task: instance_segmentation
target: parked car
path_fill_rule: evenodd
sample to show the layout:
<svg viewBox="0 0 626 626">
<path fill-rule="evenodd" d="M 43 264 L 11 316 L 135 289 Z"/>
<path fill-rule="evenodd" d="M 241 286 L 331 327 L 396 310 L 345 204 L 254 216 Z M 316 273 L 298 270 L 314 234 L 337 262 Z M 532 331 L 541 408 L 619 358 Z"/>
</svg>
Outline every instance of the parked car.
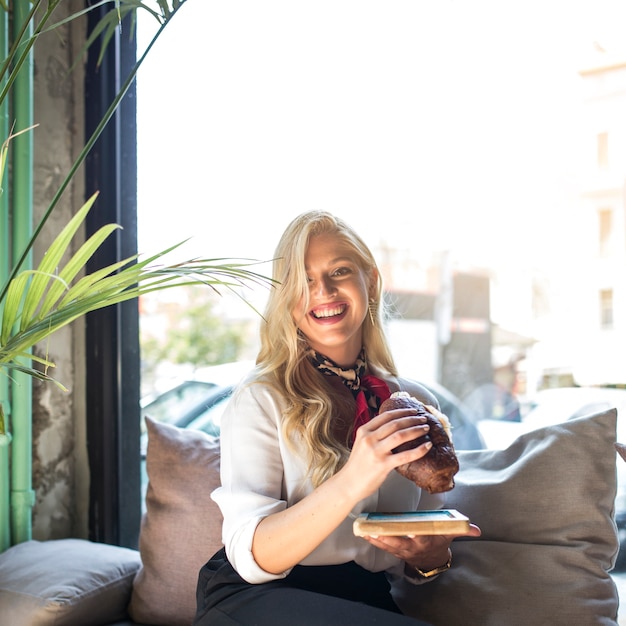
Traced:
<svg viewBox="0 0 626 626">
<path fill-rule="evenodd" d="M 619 389 L 596 387 L 564 387 L 542 390 L 537 393 L 520 422 L 486 419 L 478 421 L 477 425 L 488 448 L 495 449 L 505 449 L 520 435 L 542 427 L 561 423 L 568 420 L 602 411 L 614 407 L 618 409 L 618 415 L 623 412 L 626 416 L 626 389 Z M 618 421 L 618 436 L 626 440 L 626 418 Z"/>
<path fill-rule="evenodd" d="M 147 415 L 155 420 L 169 423 L 180 427 L 197 429 L 214 436 L 219 436 L 221 416 L 236 385 L 253 366 L 252 362 L 239 362 L 206 368 L 197 373 L 193 380 L 186 380 L 142 405 L 142 418 Z M 453 431 L 453 441 L 457 449 L 482 449 L 486 447 L 483 438 L 469 412 L 462 402 L 447 389 L 436 383 L 423 383 L 438 399 L 442 412 L 449 418 Z M 142 440 L 145 446 L 145 434 Z"/>
<path fill-rule="evenodd" d="M 145 455 L 146 435 L 144 417 L 148 416 L 154 420 L 175 425 L 182 428 L 190 427 L 201 430 L 215 436 L 219 435 L 219 418 L 235 386 L 254 365 L 252 361 L 239 361 L 198 369 L 193 378 L 179 381 L 173 386 L 160 394 L 147 396 L 142 402 L 141 411 L 142 427 L 142 455 Z M 211 416 L 216 420 L 213 424 L 210 419 Z"/>
<path fill-rule="evenodd" d="M 151 419 L 185 428 L 200 430 L 212 436 L 219 437 L 221 417 L 236 386 L 246 373 L 252 369 L 254 363 L 247 361 L 226 364 L 209 367 L 197 371 L 193 379 L 180 382 L 170 389 L 154 397 L 147 398 L 142 404 L 141 465 L 141 482 L 142 504 L 145 508 L 145 497 L 148 479 L 145 464 L 147 445 L 147 435 L 144 418 L 149 415 Z M 468 410 L 458 398 L 445 388 L 435 383 L 424 384 L 438 399 L 442 412 L 448 416 L 453 430 L 453 441 L 457 449 L 485 449 L 485 443 Z"/>
<path fill-rule="evenodd" d="M 616 407 L 618 412 L 617 431 L 617 441 L 626 444 L 626 389 L 591 387 L 564 387 L 539 391 L 533 401 L 530 409 L 520 422 L 505 422 L 497 420 L 481 420 L 477 424 L 488 448 L 505 449 L 520 435 L 542 427 L 556 424 Z M 617 494 L 615 506 L 615 514 L 620 544 L 620 553 L 616 567 L 620 571 L 626 570 L 626 462 L 617 457 Z"/>
</svg>

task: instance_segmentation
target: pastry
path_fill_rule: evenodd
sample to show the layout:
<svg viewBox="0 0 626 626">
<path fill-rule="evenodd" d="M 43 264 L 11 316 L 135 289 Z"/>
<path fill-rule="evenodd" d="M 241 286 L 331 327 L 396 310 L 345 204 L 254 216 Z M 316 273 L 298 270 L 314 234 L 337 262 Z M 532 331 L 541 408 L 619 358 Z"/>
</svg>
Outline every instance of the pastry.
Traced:
<svg viewBox="0 0 626 626">
<path fill-rule="evenodd" d="M 403 408 L 417 408 L 419 416 L 425 416 L 430 427 L 428 434 L 399 446 L 392 452 L 398 452 L 416 447 L 429 440 L 433 443 L 432 447 L 424 457 L 410 463 L 402 465 L 396 468 L 399 473 L 415 483 L 419 487 L 432 494 L 450 491 L 454 486 L 454 475 L 459 471 L 459 463 L 452 442 L 449 422 L 446 416 L 438 412 L 438 417 L 430 412 L 424 404 L 406 392 L 402 391 L 393 393 L 390 398 L 384 401 L 380 408 L 380 412 Z"/>
</svg>

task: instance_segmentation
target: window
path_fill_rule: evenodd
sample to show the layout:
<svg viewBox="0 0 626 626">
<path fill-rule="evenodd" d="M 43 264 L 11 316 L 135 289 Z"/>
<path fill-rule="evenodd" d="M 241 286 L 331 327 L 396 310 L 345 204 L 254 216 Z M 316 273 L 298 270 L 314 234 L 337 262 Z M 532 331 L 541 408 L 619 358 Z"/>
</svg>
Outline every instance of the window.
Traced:
<svg viewBox="0 0 626 626">
<path fill-rule="evenodd" d="M 613 289 L 600 290 L 600 324 L 602 329 L 609 329 L 613 328 Z"/>
<path fill-rule="evenodd" d="M 601 256 L 608 256 L 610 253 L 610 248 L 612 231 L 613 213 L 611 209 L 604 208 L 598 211 L 599 252 Z"/>
<path fill-rule="evenodd" d="M 396 318 L 389 325 L 389 338 L 401 375 L 436 381 L 464 402 L 476 389 L 494 389 L 492 352 L 501 347 L 516 371 L 509 384 L 524 411 L 537 401 L 541 386 L 602 385 L 614 379 L 624 383 L 624 372 L 607 357 L 603 368 L 588 366 L 616 344 L 611 337 L 620 316 L 621 284 L 597 280 L 608 258 L 622 253 L 621 197 L 600 180 L 614 167 L 621 144 L 614 132 L 611 112 L 621 106 L 620 91 L 608 93 L 602 81 L 621 81 L 621 71 L 609 69 L 582 77 L 577 41 L 565 34 L 559 12 L 519 11 L 525 29 L 507 20 L 486 26 L 472 3 L 411 3 L 400 3 L 391 11 L 338 2 L 332 19 L 304 3 L 280 5 L 246 2 L 245 15 L 231 3 L 188 3 L 149 54 L 138 81 L 138 236 L 142 252 L 192 237 L 193 255 L 272 259 L 277 239 L 291 217 L 311 207 L 326 208 L 354 224 L 380 263 Z M 448 344 L 435 321 L 440 276 L 448 256 L 452 276 L 476 277 L 461 290 L 454 281 Z M 517 424 L 492 424 L 494 403 L 486 407 L 483 429 L 497 445 Z M 603 333 L 590 351 L 572 349 L 578 333 L 589 335 Z M 580 19 L 581 34 L 591 24 L 573 7 L 567 19 Z M 592 295 L 590 306 L 575 306 L 582 292 Z M 626 553 L 626 521 L 620 523 L 623 557 Z M 167 161 L 168 177 L 163 175 L 164 155 L 180 155 Z M 533 55 L 527 49 L 528 33 L 533 32 Z M 251 344 L 244 358 L 254 358 L 257 349 Z M 202 59 L 201 63 L 180 63 L 180 59 Z M 252 309 L 244 319 L 258 322 Z"/>
</svg>

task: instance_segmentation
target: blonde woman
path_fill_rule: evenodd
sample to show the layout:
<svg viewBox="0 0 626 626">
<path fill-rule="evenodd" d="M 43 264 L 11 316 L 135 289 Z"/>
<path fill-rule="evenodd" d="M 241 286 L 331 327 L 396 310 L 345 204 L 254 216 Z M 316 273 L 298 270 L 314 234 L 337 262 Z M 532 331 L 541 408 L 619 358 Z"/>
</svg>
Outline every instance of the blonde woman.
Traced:
<svg viewBox="0 0 626 626">
<path fill-rule="evenodd" d="M 221 487 L 212 495 L 223 513 L 223 548 L 200 570 L 196 626 L 227 624 L 314 624 L 417 624 L 417 620 L 403 615 L 390 594 L 395 581 L 402 577 L 417 585 L 433 579 L 428 573 L 443 571 L 450 562 L 452 536 L 402 537 L 355 537 L 352 531 L 353 518 L 363 511 L 398 511 L 439 508 L 442 503 L 393 470 L 427 454 L 430 443 L 394 455 L 393 448 L 424 435 L 429 425 L 410 408 L 379 413 L 380 402 L 398 388 L 437 408 L 437 400 L 420 384 L 399 377 L 383 331 L 382 280 L 369 248 L 349 225 L 327 212 L 315 211 L 302 214 L 290 223 L 277 245 L 273 270 L 276 286 L 270 295 L 261 330 L 261 344 L 256 367 L 233 397 L 222 419 Z M 480 530 L 472 525 L 468 535 L 480 536 Z"/>
</svg>

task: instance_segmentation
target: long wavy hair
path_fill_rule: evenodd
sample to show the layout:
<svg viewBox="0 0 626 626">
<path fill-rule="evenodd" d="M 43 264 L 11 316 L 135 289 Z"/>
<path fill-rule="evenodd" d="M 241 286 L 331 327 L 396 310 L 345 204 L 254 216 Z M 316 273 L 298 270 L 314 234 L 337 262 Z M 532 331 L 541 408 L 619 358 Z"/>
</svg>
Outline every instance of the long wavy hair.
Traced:
<svg viewBox="0 0 626 626">
<path fill-rule="evenodd" d="M 310 239 L 318 235 L 335 235 L 352 248 L 357 264 L 374 285 L 370 290 L 370 313 L 363 322 L 362 337 L 369 368 L 373 367 L 382 375 L 397 376 L 397 370 L 383 330 L 384 306 L 382 280 L 372 253 L 364 242 L 346 222 L 325 211 L 311 211 L 302 214 L 293 220 L 285 230 L 276 248 L 273 264 L 273 278 L 277 281 L 270 294 L 260 330 L 260 348 L 257 360 L 257 367 L 264 380 L 274 386 L 285 399 L 283 427 L 286 440 L 293 445 L 297 441 L 303 443 L 308 455 L 309 470 L 314 485 L 318 485 L 338 471 L 349 455 L 349 449 L 346 442 L 338 441 L 334 435 L 332 425 L 339 413 L 337 394 L 332 397 L 329 383 L 314 367 L 306 356 L 308 345 L 292 313 L 303 297 L 308 310 L 309 294 L 305 263 L 305 257 Z"/>
</svg>

